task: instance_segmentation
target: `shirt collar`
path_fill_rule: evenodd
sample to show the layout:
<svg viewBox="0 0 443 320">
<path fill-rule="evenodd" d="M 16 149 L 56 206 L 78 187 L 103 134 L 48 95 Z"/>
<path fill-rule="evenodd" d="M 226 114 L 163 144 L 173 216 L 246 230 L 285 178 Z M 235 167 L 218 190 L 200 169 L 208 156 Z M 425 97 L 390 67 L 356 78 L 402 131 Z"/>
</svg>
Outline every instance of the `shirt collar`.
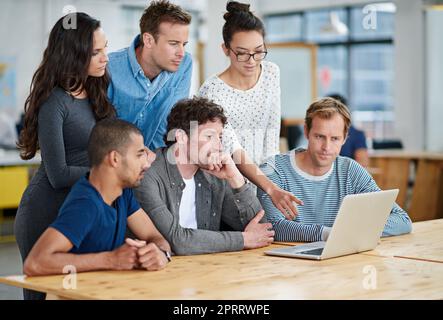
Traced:
<svg viewBox="0 0 443 320">
<path fill-rule="evenodd" d="M 143 70 L 137 60 L 135 50 L 138 46 L 140 42 L 140 35 L 137 35 L 134 39 L 129 48 L 128 49 L 128 54 L 129 60 L 134 77 L 141 71 Z"/>
<path fill-rule="evenodd" d="M 296 173 L 297 173 L 304 178 L 311 181 L 322 181 L 327 179 L 332 173 L 334 169 L 334 165 L 336 160 L 332 163 L 331 168 L 324 174 L 320 176 L 315 176 L 308 173 L 304 171 L 297 165 L 296 160 L 296 153 L 298 153 L 306 151 L 306 149 L 302 148 L 297 148 L 292 150 L 288 153 L 289 155 L 291 164 Z"/>
</svg>

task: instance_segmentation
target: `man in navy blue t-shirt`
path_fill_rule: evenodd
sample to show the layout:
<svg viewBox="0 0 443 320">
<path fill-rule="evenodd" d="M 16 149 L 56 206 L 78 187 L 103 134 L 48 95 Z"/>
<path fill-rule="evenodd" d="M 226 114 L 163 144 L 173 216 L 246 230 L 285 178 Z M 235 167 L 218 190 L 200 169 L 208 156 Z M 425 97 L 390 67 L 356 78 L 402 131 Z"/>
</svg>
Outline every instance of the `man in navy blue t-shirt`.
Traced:
<svg viewBox="0 0 443 320">
<path fill-rule="evenodd" d="M 142 134 L 134 125 L 122 120 L 104 120 L 97 123 L 91 133 L 88 146 L 88 153 L 91 169 L 89 173 L 74 185 L 60 210 L 57 218 L 43 234 L 32 249 L 24 264 L 24 274 L 31 276 L 62 273 L 65 266 L 74 266 L 77 272 L 100 270 L 127 270 L 138 268 L 149 270 L 158 270 L 164 268 L 170 259 L 170 245 L 159 232 L 135 199 L 131 188 L 139 185 L 144 173 L 155 159 L 155 154 L 145 147 Z M 127 225 L 138 239 L 124 239 Z"/>
</svg>

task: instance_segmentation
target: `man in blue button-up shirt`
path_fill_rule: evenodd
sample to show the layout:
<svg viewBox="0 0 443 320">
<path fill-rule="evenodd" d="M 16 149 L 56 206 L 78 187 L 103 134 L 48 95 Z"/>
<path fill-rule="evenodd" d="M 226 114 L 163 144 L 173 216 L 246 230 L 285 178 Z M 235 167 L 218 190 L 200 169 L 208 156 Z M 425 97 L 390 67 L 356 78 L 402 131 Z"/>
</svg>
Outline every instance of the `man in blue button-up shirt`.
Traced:
<svg viewBox="0 0 443 320">
<path fill-rule="evenodd" d="M 109 62 L 108 66 L 112 81 L 108 89 L 108 96 L 115 107 L 119 118 L 133 123 L 143 132 L 145 144 L 152 150 L 164 146 L 163 138 L 166 133 L 166 120 L 174 104 L 179 100 L 189 96 L 192 70 L 192 60 L 190 54 L 185 52 L 184 48 L 188 41 L 189 27 L 192 17 L 178 6 L 165 1 L 154 1 L 145 10 L 140 20 L 140 35 L 136 36 L 130 47 L 122 49 L 109 55 Z"/>
</svg>

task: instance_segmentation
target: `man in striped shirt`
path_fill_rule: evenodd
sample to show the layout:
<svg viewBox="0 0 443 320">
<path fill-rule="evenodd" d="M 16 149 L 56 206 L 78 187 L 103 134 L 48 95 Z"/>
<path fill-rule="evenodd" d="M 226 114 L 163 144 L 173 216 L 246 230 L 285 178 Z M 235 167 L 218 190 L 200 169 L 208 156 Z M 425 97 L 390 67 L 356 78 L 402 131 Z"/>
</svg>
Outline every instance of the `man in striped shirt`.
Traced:
<svg viewBox="0 0 443 320">
<path fill-rule="evenodd" d="M 276 155 L 268 159 L 261 167 L 262 171 L 279 187 L 292 193 L 298 198 L 303 200 L 304 205 L 298 208 L 298 214 L 294 220 L 287 220 L 274 205 L 267 194 L 259 189 L 259 198 L 265 210 L 268 221 L 272 223 L 275 233 L 275 241 L 326 241 L 343 199 L 347 195 L 379 191 L 380 189 L 367 171 L 355 161 L 349 158 L 339 156 L 340 150 L 346 139 L 351 121 L 349 110 L 343 103 L 331 98 L 324 98 L 312 103 L 307 110 L 305 118 L 304 133 L 308 141 L 307 149 L 299 148 L 292 150 L 285 154 Z M 411 221 L 406 212 L 396 204 L 394 204 L 384 229 L 382 236 L 392 236 L 411 232 Z"/>
</svg>

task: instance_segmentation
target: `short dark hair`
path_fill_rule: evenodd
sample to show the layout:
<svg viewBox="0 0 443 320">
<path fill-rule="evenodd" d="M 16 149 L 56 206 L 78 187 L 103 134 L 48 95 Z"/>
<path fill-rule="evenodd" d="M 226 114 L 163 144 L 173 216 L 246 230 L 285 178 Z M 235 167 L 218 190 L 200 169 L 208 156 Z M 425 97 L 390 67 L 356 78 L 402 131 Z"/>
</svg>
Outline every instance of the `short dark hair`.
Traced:
<svg viewBox="0 0 443 320">
<path fill-rule="evenodd" d="M 141 131 L 134 125 L 126 121 L 114 118 L 110 119 L 105 119 L 98 122 L 94 127 L 90 135 L 88 143 L 88 154 L 90 166 L 95 167 L 101 164 L 106 155 L 113 151 L 117 151 L 122 154 L 125 153 L 131 141 L 131 134 L 142 135 Z"/>
<path fill-rule="evenodd" d="M 351 122 L 351 116 L 349 110 L 346 105 L 339 101 L 333 98 L 327 97 L 313 102 L 308 108 L 306 112 L 305 119 L 305 123 L 307 127 L 308 133 L 311 129 L 313 120 L 316 116 L 322 119 L 329 119 L 335 114 L 339 114 L 343 118 L 345 126 L 344 129 L 344 137 L 346 137 L 348 133 Z"/>
<path fill-rule="evenodd" d="M 161 23 L 165 22 L 176 23 L 185 25 L 189 25 L 191 22 L 191 15 L 183 10 L 180 6 L 173 4 L 168 1 L 164 0 L 158 1 L 152 1 L 150 5 L 145 9 L 140 20 L 140 35 L 142 38 L 144 33 L 150 33 L 154 38 L 157 42 L 159 31 L 159 27 Z M 143 44 L 143 40 L 139 43 Z"/>
<path fill-rule="evenodd" d="M 234 34 L 237 32 L 246 31 L 258 31 L 265 38 L 265 29 L 262 21 L 249 10 L 250 5 L 233 1 L 229 1 L 226 6 L 227 11 L 224 15 L 225 23 L 223 27 L 223 37 L 225 46 L 229 48 Z"/>
<path fill-rule="evenodd" d="M 347 102 L 347 100 L 344 96 L 337 93 L 334 93 L 327 95 L 329 97 L 339 101 L 345 105 L 349 108 Z"/>
<path fill-rule="evenodd" d="M 190 129 L 191 121 L 197 121 L 198 125 L 204 124 L 209 121 L 214 122 L 219 119 L 224 126 L 226 124 L 227 120 L 222 107 L 212 101 L 202 97 L 194 97 L 191 99 L 182 99 L 175 104 L 168 117 L 167 132 L 164 138 L 165 144 L 169 146 L 175 143 L 175 131 L 180 129 L 186 132 L 189 137 L 190 134 Z M 172 139 L 170 134 L 174 135 Z"/>
</svg>

